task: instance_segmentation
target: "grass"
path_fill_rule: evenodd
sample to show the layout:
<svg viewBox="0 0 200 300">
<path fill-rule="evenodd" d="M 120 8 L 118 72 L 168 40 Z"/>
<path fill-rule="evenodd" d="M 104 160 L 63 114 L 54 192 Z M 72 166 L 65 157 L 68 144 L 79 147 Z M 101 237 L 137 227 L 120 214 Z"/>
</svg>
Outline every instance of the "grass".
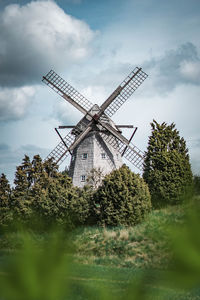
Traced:
<svg viewBox="0 0 200 300">
<path fill-rule="evenodd" d="M 175 206 L 167 208 L 153 211 L 143 223 L 133 227 L 123 228 L 125 227 L 109 228 L 83 228 L 74 233 L 73 239 L 76 261 L 85 264 L 94 264 L 110 266 L 142 268 L 164 268 L 168 262 L 170 257 L 169 244 L 169 240 L 165 233 L 167 225 L 172 224 L 175 226 L 183 222 L 184 212 L 183 207 Z"/>
<path fill-rule="evenodd" d="M 91 227 L 78 228 L 70 237 L 65 233 L 53 232 L 42 235 L 24 230 L 9 234 L 0 237 L 1 254 L 0 259 L 0 299 L 9 300 L 63 300 L 67 299 L 76 300 L 105 300 L 109 299 L 165 300 L 200 300 L 200 281 L 200 241 L 199 230 L 200 222 L 199 215 L 193 216 L 189 225 L 185 226 L 186 215 L 184 206 L 175 206 L 153 211 L 142 224 L 132 227 L 103 228 Z M 173 266 L 173 270 L 169 269 Z"/>
</svg>

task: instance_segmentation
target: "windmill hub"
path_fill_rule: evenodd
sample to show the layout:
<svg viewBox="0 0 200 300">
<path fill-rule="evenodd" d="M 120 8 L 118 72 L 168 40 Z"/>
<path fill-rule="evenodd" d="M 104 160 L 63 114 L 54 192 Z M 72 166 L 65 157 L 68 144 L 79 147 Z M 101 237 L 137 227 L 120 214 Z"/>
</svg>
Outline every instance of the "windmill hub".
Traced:
<svg viewBox="0 0 200 300">
<path fill-rule="evenodd" d="M 94 121 L 98 123 L 99 118 L 98 114 L 95 114 L 93 117 Z"/>
<path fill-rule="evenodd" d="M 61 141 L 46 158 L 54 158 L 58 164 L 63 162 L 70 152 L 72 156 L 69 171 L 75 186 L 83 187 L 87 182 L 87 178 L 92 168 L 101 169 L 103 176 L 122 165 L 122 155 L 139 169 L 142 169 L 144 153 L 130 142 L 136 132 L 136 128 L 129 141 L 124 137 L 119 129 L 121 127 L 128 127 L 126 126 L 117 126 L 110 118 L 135 91 L 148 76 L 141 68 L 136 67 L 107 99 L 101 106 L 94 105 L 52 70 L 47 75 L 43 77 L 43 81 L 67 101 L 84 114 L 84 116 L 64 138 L 59 134 Z"/>
</svg>

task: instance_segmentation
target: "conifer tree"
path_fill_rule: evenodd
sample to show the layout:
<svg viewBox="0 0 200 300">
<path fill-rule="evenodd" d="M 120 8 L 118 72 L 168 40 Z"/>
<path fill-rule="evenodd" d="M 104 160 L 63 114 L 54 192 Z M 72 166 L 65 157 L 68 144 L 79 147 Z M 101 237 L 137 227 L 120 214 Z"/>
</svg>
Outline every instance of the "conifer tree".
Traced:
<svg viewBox="0 0 200 300">
<path fill-rule="evenodd" d="M 52 177 L 53 178 L 57 176 L 58 172 L 58 165 L 55 163 L 53 158 L 49 158 L 49 159 L 44 161 L 43 163 L 43 167 L 48 177 Z M 68 172 L 64 172 L 66 171 L 62 172 L 63 174 L 67 174 L 68 176 Z"/>
<path fill-rule="evenodd" d="M 11 203 L 10 199 L 11 195 L 11 190 L 9 182 L 6 177 L 6 175 L 2 173 L 0 179 L 0 225 L 4 225 L 9 222 L 10 219 L 12 219 L 12 214 L 10 209 L 11 207 Z"/>
<path fill-rule="evenodd" d="M 47 196 L 44 195 L 47 195 L 50 187 L 50 185 L 54 184 L 54 180 L 59 177 L 58 167 L 53 161 L 52 159 L 47 160 L 43 162 L 42 161 L 41 157 L 38 155 L 33 156 L 31 171 L 32 184 L 31 193 L 34 198 L 34 202 L 38 205 L 42 198 Z"/>
<path fill-rule="evenodd" d="M 152 198 L 152 203 L 154 207 L 161 207 L 170 204 L 176 204 L 181 202 L 192 184 L 192 175 L 188 151 L 185 140 L 181 138 L 176 128 L 174 123 L 167 125 L 164 121 L 161 125 L 154 120 L 151 124 L 152 132 L 149 138 L 148 147 L 145 156 L 143 177 L 149 187 Z"/>
<path fill-rule="evenodd" d="M 36 155 L 33 157 L 31 171 L 31 175 L 32 183 L 33 185 L 37 183 L 41 184 L 44 183 L 43 181 L 46 176 L 42 159 L 39 155 Z"/>
<path fill-rule="evenodd" d="M 32 212 L 31 207 L 31 203 L 33 199 L 30 192 L 32 182 L 31 173 L 31 163 L 29 158 L 26 154 L 21 165 L 16 168 L 16 170 L 14 182 L 15 186 L 13 190 L 12 197 L 13 207 L 14 211 L 18 217 L 29 218 Z"/>
<path fill-rule="evenodd" d="M 196 195 L 200 195 L 200 176 L 198 175 L 194 175 L 193 181 L 194 185 L 194 191 Z"/>
</svg>

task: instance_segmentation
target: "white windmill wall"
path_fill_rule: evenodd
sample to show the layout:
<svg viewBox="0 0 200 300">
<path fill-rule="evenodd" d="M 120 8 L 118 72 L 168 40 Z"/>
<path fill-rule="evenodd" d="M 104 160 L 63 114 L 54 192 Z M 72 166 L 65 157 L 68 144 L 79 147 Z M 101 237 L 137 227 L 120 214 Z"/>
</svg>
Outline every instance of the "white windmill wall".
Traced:
<svg viewBox="0 0 200 300">
<path fill-rule="evenodd" d="M 93 161 L 94 157 L 94 139 L 93 135 L 89 134 L 90 135 L 87 135 L 85 139 L 74 149 L 69 169 L 69 173 L 72 178 L 73 183 L 75 186 L 82 187 L 84 186 L 86 182 L 81 179 L 81 176 L 85 176 L 88 174 L 88 170 L 92 170 L 94 163 Z M 82 154 L 86 153 L 87 155 L 87 159 L 83 159 Z"/>
<path fill-rule="evenodd" d="M 74 186 L 83 187 L 87 183 L 86 179 L 91 169 L 96 168 L 96 169 L 100 168 L 105 176 L 113 170 L 118 168 L 122 166 L 122 158 L 119 152 L 110 145 L 103 140 L 97 131 L 93 131 L 87 135 L 83 141 L 81 141 L 74 151 L 73 154 L 69 170 L 70 175 L 72 178 Z M 83 156 L 85 154 L 87 154 L 87 158 L 85 160 Z"/>
<path fill-rule="evenodd" d="M 122 158 L 119 152 L 104 140 L 101 137 L 98 133 L 97 131 L 95 135 L 94 146 L 94 168 L 96 168 L 100 167 L 102 170 L 104 174 L 104 175 L 109 173 L 113 170 L 118 168 L 122 166 Z M 105 155 L 105 157 L 101 157 L 103 156 L 104 153 Z"/>
</svg>

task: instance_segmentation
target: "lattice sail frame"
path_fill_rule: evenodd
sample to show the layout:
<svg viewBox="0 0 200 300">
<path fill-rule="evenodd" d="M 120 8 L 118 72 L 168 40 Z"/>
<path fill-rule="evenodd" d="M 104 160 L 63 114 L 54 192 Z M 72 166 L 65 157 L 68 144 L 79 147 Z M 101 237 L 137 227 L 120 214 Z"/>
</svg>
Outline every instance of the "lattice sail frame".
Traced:
<svg viewBox="0 0 200 300">
<path fill-rule="evenodd" d="M 144 159 L 144 152 L 143 152 L 133 144 L 131 143 L 128 145 L 126 145 L 118 139 L 112 135 L 111 134 L 107 135 L 106 133 L 100 132 L 99 133 L 103 140 L 104 140 L 109 143 L 112 147 L 119 151 L 120 155 L 121 154 L 123 153 L 125 148 L 127 147 L 127 148 L 123 156 L 135 166 L 142 171 L 143 167 Z"/>
<path fill-rule="evenodd" d="M 90 101 L 81 94 L 69 84 L 61 77 L 56 73 L 52 70 L 41 80 L 46 83 L 49 86 L 62 97 L 65 95 L 70 96 L 70 98 L 80 105 L 83 108 L 87 111 L 91 109 L 93 105 Z"/>
<path fill-rule="evenodd" d="M 65 143 L 64 145 L 63 141 L 59 142 L 59 143 L 50 153 L 46 158 L 45 160 L 47 160 L 51 158 L 54 158 L 55 162 L 59 165 L 66 159 L 69 154 L 69 153 L 68 149 L 74 141 L 75 140 L 75 136 L 71 134 L 71 132 L 67 134 L 63 139 Z M 68 148 L 66 148 L 67 145 Z"/>
<path fill-rule="evenodd" d="M 118 96 L 114 99 L 114 100 L 105 110 L 105 114 L 111 117 L 124 103 L 135 91 L 142 83 L 148 76 L 141 68 L 136 67 L 125 79 L 120 85 L 120 86 L 122 89 Z M 129 79 L 133 78 L 132 79 L 132 80 Z"/>
</svg>

